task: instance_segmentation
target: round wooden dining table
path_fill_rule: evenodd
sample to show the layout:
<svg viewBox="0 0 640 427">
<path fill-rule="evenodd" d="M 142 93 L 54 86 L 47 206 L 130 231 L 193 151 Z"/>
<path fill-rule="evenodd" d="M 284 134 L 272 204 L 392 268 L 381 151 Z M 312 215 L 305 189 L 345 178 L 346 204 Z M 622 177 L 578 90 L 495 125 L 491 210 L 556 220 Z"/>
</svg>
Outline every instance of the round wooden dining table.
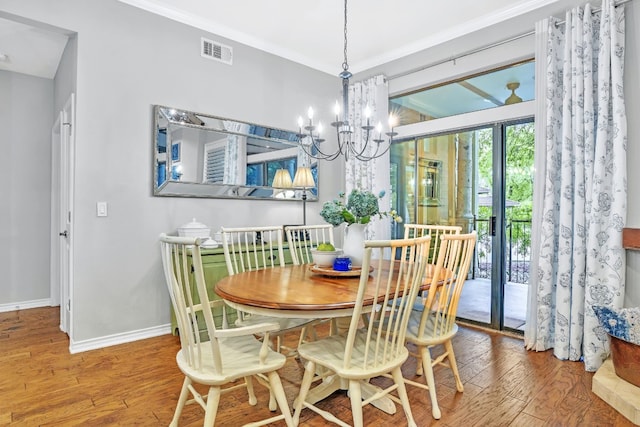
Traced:
<svg viewBox="0 0 640 427">
<path fill-rule="evenodd" d="M 223 278 L 216 284 L 215 291 L 230 307 L 249 313 L 277 317 L 322 319 L 352 317 L 360 281 L 360 275 L 355 272 L 342 274 L 307 265 L 291 265 L 244 272 Z M 315 402 L 325 398 L 338 389 L 346 389 L 346 385 L 331 376 L 322 383 L 311 390 L 306 399 Z M 394 414 L 396 410 L 395 404 L 387 396 L 370 403 L 389 414 Z M 371 310 L 378 299 L 374 291 L 374 280 L 368 280 L 372 287 L 365 292 L 365 305 Z M 364 398 L 374 395 L 379 389 L 365 381 L 362 385 L 362 393 Z M 427 265 L 424 289 L 430 284 L 435 269 L 435 265 Z"/>
<path fill-rule="evenodd" d="M 304 265 L 291 265 L 243 272 L 223 278 L 215 285 L 215 292 L 233 308 L 249 313 L 291 318 L 331 318 L 351 316 L 356 299 L 360 280 L 360 274 L 353 275 L 316 268 L 309 264 Z M 365 291 L 365 306 L 372 306 L 377 299 L 373 287 L 373 281 L 369 280 L 372 289 Z M 435 265 L 428 265 L 426 271 L 425 284 L 430 283 Z"/>
</svg>

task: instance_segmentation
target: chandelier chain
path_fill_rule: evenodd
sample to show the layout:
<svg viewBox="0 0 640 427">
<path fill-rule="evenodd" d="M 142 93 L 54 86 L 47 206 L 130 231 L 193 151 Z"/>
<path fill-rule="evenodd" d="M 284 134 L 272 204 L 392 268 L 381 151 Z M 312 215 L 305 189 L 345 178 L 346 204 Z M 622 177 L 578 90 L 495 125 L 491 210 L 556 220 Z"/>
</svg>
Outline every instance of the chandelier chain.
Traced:
<svg viewBox="0 0 640 427">
<path fill-rule="evenodd" d="M 347 52 L 347 0 L 345 0 L 344 6 L 344 61 L 342 65 L 344 71 L 348 71 L 349 65 L 348 67 Z"/>
<path fill-rule="evenodd" d="M 384 133 L 381 122 L 374 126 L 370 117 L 371 112 L 368 104 L 364 109 L 364 118 L 357 126 L 349 121 L 349 79 L 353 76 L 349 69 L 347 54 L 348 43 L 347 34 L 348 23 L 347 14 L 347 0 L 344 0 L 344 61 L 342 65 L 342 72 L 338 75 L 342 81 L 342 112 L 337 100 L 334 110 L 335 120 L 331 124 L 336 133 L 337 148 L 334 152 L 326 151 L 320 146 L 325 140 L 322 134 L 322 123 L 314 123 L 314 110 L 310 107 L 308 111 L 308 117 L 306 121 L 298 117 L 298 131 L 297 135 L 300 147 L 308 157 L 320 160 L 334 161 L 342 155 L 347 162 L 351 158 L 361 161 L 369 161 L 380 157 L 388 152 L 393 142 L 393 137 L 397 135 L 393 128 L 394 120 L 392 116 L 389 117 L 389 131 Z"/>
</svg>

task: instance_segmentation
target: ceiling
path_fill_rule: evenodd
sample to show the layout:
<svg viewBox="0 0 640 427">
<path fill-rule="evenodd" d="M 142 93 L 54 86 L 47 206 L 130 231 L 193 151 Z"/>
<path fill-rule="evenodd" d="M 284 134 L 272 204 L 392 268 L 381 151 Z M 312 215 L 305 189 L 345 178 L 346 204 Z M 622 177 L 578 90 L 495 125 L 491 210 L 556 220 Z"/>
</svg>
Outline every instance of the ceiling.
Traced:
<svg viewBox="0 0 640 427">
<path fill-rule="evenodd" d="M 10 20 L 0 17 L 0 69 L 50 79 L 54 77 L 67 41 L 67 35 Z"/>
<path fill-rule="evenodd" d="M 321 0 L 312 2 L 301 0 L 244 0 L 222 1 L 186 0 L 119 0 L 125 3 L 274 54 L 324 72 L 337 75 L 342 69 L 344 34 L 344 4 L 342 0 Z M 348 61 L 351 71 L 355 73 L 382 64 L 558 2 L 558 0 L 456 0 L 454 10 L 451 3 L 419 0 L 353 0 L 348 5 Z M 65 35 L 0 18 L 0 69 L 53 79 L 67 39 Z"/>
</svg>

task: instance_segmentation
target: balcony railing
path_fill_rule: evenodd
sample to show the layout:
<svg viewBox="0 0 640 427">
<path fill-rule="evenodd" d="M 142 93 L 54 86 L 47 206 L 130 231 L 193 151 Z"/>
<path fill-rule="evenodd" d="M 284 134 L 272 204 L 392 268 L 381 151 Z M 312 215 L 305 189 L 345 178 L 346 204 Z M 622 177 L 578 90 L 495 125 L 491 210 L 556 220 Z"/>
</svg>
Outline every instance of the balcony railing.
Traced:
<svg viewBox="0 0 640 427">
<path fill-rule="evenodd" d="M 506 231 L 506 246 L 505 255 L 506 277 L 508 282 L 528 284 L 529 280 L 531 229 L 531 220 L 508 220 Z M 478 238 L 472 274 L 473 278 L 489 278 L 491 274 L 492 251 L 491 238 L 489 231 L 490 220 L 476 218 L 474 228 L 477 232 Z"/>
</svg>

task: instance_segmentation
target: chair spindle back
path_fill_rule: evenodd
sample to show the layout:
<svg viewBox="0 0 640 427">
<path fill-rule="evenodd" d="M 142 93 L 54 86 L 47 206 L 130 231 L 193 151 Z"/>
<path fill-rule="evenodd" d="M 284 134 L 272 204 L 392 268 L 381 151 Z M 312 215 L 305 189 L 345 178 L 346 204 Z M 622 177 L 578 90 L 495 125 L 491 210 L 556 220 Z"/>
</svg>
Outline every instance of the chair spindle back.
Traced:
<svg viewBox="0 0 640 427">
<path fill-rule="evenodd" d="M 333 226 L 328 223 L 323 225 L 313 225 L 291 226 L 286 226 L 285 229 L 290 252 L 292 256 L 293 263 L 297 265 L 304 264 L 308 264 L 313 262 L 311 253 L 311 249 L 315 248 L 321 243 L 330 243 L 334 246 Z"/>
<path fill-rule="evenodd" d="M 404 239 L 420 237 L 427 235 L 431 236 L 431 246 L 429 258 L 429 263 L 434 264 L 436 263 L 441 241 L 439 236 L 446 234 L 460 234 L 462 230 L 461 226 L 440 225 L 418 224 L 404 224 Z"/>
<path fill-rule="evenodd" d="M 223 248 L 229 276 L 242 272 L 257 270 L 259 269 L 285 265 L 283 249 L 283 231 L 281 226 L 266 226 L 262 227 L 221 228 Z"/>
<path fill-rule="evenodd" d="M 477 236 L 475 231 L 467 234 L 446 234 L 440 236 L 440 246 L 436 268 L 436 272 L 432 280 L 426 300 L 417 336 L 423 336 L 426 330 L 435 337 L 449 333 L 455 325 L 458 305 L 463 286 L 467 278 L 474 251 Z M 435 283 L 439 279 L 441 283 Z M 427 327 L 428 322 L 432 323 Z"/>
<path fill-rule="evenodd" d="M 209 301 L 206 288 L 199 245 L 203 239 L 188 237 L 178 237 L 162 234 L 160 238 L 163 269 L 167 285 L 180 333 L 181 346 L 190 366 L 196 370 L 200 370 L 204 365 L 203 355 L 212 356 L 216 373 L 222 374 L 222 365 L 218 342 L 215 336 L 215 328 L 211 307 L 215 305 L 224 306 L 224 301 Z M 204 316 L 206 327 L 206 331 L 199 330 L 197 316 Z M 192 295 L 198 295 L 200 302 L 195 302 Z M 205 350 L 205 346 L 211 347 Z"/>
<path fill-rule="evenodd" d="M 415 239 L 401 239 L 386 241 L 365 241 L 364 256 L 356 304 L 349 328 L 344 359 L 344 369 L 358 368 L 366 371 L 379 368 L 406 353 L 405 342 L 406 328 L 414 301 L 423 282 L 431 237 L 426 236 Z M 384 253 L 395 253 L 398 249 L 406 255 L 400 259 L 385 259 Z M 364 309 L 370 307 L 375 295 L 379 295 L 370 313 Z M 365 313 L 365 328 L 360 327 L 361 317 Z M 374 270 L 369 275 L 369 270 L 372 265 Z"/>
</svg>

